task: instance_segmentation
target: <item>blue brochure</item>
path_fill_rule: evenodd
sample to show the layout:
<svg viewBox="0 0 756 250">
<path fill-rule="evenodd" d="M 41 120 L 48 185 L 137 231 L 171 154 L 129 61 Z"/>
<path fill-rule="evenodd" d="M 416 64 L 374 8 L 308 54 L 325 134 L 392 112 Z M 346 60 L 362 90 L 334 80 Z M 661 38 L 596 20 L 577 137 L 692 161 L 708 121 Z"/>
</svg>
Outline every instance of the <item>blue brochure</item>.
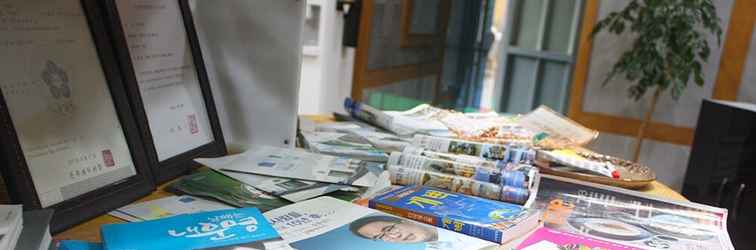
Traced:
<svg viewBox="0 0 756 250">
<path fill-rule="evenodd" d="M 183 215 L 145 222 L 106 225 L 102 227 L 102 236 L 105 250 L 129 250 L 199 249 L 223 249 L 228 246 L 231 250 L 235 246 L 241 246 L 254 249 L 288 249 L 288 245 L 282 241 L 278 233 L 262 215 L 257 208 L 244 208 Z"/>
</svg>

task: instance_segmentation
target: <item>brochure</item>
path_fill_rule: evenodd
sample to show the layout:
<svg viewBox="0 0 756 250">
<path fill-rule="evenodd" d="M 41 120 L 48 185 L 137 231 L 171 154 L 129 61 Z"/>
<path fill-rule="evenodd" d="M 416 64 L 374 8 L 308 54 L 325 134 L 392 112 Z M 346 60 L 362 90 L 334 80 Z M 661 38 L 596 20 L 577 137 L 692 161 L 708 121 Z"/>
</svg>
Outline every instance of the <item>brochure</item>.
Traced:
<svg viewBox="0 0 756 250">
<path fill-rule="evenodd" d="M 313 152 L 318 153 L 363 160 L 378 162 L 386 162 L 388 158 L 386 152 L 373 146 L 369 141 L 360 136 L 348 133 L 332 132 L 302 132 L 306 148 Z"/>
<path fill-rule="evenodd" d="M 734 249 L 727 231 L 727 210 L 694 203 L 666 200 L 623 189 L 552 176 L 543 176 L 540 183 L 541 188 L 537 195 L 535 207 L 543 211 L 543 219 L 547 227 L 569 233 L 584 235 L 639 248 L 650 249 L 696 250 L 701 249 Z"/>
<path fill-rule="evenodd" d="M 531 210 L 518 205 L 490 200 L 423 186 L 408 186 L 379 196 L 370 200 L 369 207 L 389 213 L 464 234 L 501 244 L 523 236 L 539 225 L 539 215 L 535 210 Z"/>
<path fill-rule="evenodd" d="M 280 198 L 266 194 L 250 185 L 241 182 L 235 179 L 211 169 L 201 169 L 195 173 L 181 178 L 170 185 L 169 190 L 181 193 L 197 196 L 215 199 L 236 207 L 255 207 L 263 211 L 268 211 L 291 203 Z"/>
<path fill-rule="evenodd" d="M 137 249 L 141 250 L 188 249 L 254 249 L 283 250 L 292 249 L 281 238 L 277 232 L 256 208 L 243 208 L 184 215 L 180 215 L 162 219 L 142 222 L 119 224 L 111 224 L 102 226 L 101 233 L 105 250 L 126 250 Z"/>
<path fill-rule="evenodd" d="M 216 202 L 190 196 L 171 196 L 163 198 L 129 205 L 120 208 L 109 213 L 111 215 L 127 221 L 134 222 L 159 219 L 177 215 L 211 211 L 231 209 L 230 206 Z"/>
<path fill-rule="evenodd" d="M 640 250 L 640 248 L 632 247 L 606 241 L 583 235 L 578 235 L 559 231 L 543 227 L 541 227 L 533 233 L 515 249 L 520 250 L 564 250 L 568 249 L 583 250 Z"/>
<path fill-rule="evenodd" d="M 222 167 L 221 170 L 232 171 L 240 173 L 247 173 L 309 181 L 348 185 L 362 187 L 370 187 L 374 185 L 382 169 L 382 165 L 365 161 L 311 153 L 299 150 L 267 146 L 259 146 L 242 153 L 237 159 Z"/>
<path fill-rule="evenodd" d="M 276 196 L 290 202 L 297 202 L 324 195 L 336 192 L 358 192 L 360 189 L 347 185 L 322 183 L 318 182 L 298 180 L 294 179 L 273 177 L 254 174 L 225 169 L 225 167 L 234 164 L 244 164 L 243 159 L 243 155 L 239 154 L 216 158 L 205 158 L 195 159 L 195 161 L 236 180 L 272 195 Z M 250 162 L 246 164 L 254 164 Z"/>
<path fill-rule="evenodd" d="M 438 137 L 423 135 L 416 135 L 412 141 L 412 145 L 418 147 L 425 149 L 442 153 L 448 153 L 472 156 L 484 158 L 490 160 L 507 162 L 509 158 L 508 151 L 509 146 L 498 144 L 483 143 L 450 138 Z"/>
<path fill-rule="evenodd" d="M 496 249 L 496 244 L 476 238 L 394 216 L 361 206 L 328 197 L 321 197 L 266 212 L 265 216 L 286 241 L 294 248 L 300 250 L 349 250 L 353 249 L 378 250 L 423 250 L 427 249 L 442 250 L 465 250 Z"/>
<path fill-rule="evenodd" d="M 96 243 L 74 240 L 64 240 L 57 243 L 57 248 L 53 247 L 52 249 L 63 250 L 102 250 L 104 246 L 100 243 Z"/>
</svg>

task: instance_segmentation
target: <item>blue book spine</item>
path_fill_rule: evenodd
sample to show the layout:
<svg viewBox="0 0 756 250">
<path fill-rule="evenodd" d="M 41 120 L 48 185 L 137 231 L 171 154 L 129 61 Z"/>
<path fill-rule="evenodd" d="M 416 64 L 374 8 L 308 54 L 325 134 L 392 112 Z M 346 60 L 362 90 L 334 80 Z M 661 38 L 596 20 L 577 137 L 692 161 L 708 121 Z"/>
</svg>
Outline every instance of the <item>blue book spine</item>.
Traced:
<svg viewBox="0 0 756 250">
<path fill-rule="evenodd" d="M 522 206 L 490 200 L 423 186 L 409 186 L 385 194 L 370 200 L 369 207 L 403 217 L 468 235 L 497 243 L 502 243 L 504 236 L 504 231 L 516 224 L 527 212 Z"/>
<path fill-rule="evenodd" d="M 101 230 L 105 250 L 156 249 L 197 249 L 248 244 L 254 242 L 274 240 L 280 240 L 279 234 L 256 208 L 243 208 L 175 216 L 163 219 L 136 223 L 116 224 L 104 225 Z"/>
</svg>

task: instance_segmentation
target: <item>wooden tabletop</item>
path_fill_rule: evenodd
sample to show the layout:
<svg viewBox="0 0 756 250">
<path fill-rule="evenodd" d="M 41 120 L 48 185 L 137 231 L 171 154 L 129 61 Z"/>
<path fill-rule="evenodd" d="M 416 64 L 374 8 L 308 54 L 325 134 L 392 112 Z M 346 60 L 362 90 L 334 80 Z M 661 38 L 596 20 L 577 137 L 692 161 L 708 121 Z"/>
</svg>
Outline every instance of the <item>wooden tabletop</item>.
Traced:
<svg viewBox="0 0 756 250">
<path fill-rule="evenodd" d="M 66 239 L 77 240 L 82 240 L 96 242 L 100 242 L 100 227 L 106 224 L 125 223 L 125 221 L 109 215 L 102 215 L 91 220 L 85 222 L 65 231 L 53 236 L 57 240 L 62 240 Z M 675 191 L 660 182 L 655 181 L 644 190 L 639 190 L 642 192 L 651 195 L 673 200 L 678 200 L 687 201 L 687 199 Z M 158 199 L 173 195 L 165 191 L 165 189 L 171 182 L 161 185 L 156 191 L 145 197 L 135 202 L 135 203 Z M 309 119 L 318 122 L 332 121 L 332 118 L 325 116 L 305 116 Z"/>
</svg>

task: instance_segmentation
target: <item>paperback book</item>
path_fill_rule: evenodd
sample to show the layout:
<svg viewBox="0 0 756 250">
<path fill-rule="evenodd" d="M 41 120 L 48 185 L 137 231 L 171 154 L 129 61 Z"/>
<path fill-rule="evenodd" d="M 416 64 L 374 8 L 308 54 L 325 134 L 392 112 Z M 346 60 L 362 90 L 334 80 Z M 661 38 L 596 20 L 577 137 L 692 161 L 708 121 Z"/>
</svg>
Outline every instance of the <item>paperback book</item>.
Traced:
<svg viewBox="0 0 756 250">
<path fill-rule="evenodd" d="M 678 249 L 682 250 L 705 249 L 734 249 L 727 231 L 727 210 L 689 202 L 668 200 L 649 196 L 642 193 L 569 179 L 545 175 L 541 180 L 541 189 L 538 193 L 534 207 L 543 211 L 543 219 L 546 227 L 569 233 L 593 237 L 638 248 L 651 249 Z"/>
<path fill-rule="evenodd" d="M 370 200 L 369 207 L 406 218 L 497 243 L 503 244 L 526 234 L 538 226 L 539 217 L 537 212 L 518 205 L 500 202 L 423 186 L 407 186 L 379 196 Z"/>
<path fill-rule="evenodd" d="M 184 215 L 180 215 L 168 218 L 143 222 L 104 225 L 101 230 L 104 250 L 128 250 L 137 249 L 141 250 L 188 249 L 240 249 L 238 248 L 277 250 L 283 250 L 292 249 L 281 238 L 278 233 L 256 208 L 243 208 Z"/>
<path fill-rule="evenodd" d="M 423 250 L 427 249 L 442 250 L 466 250 L 495 249 L 498 245 L 487 241 L 424 224 L 419 223 L 358 205 L 328 197 L 321 197 L 266 212 L 265 216 L 286 241 L 295 249 L 304 250 L 349 250 L 353 249 L 388 250 Z"/>
<path fill-rule="evenodd" d="M 572 234 L 555 230 L 549 228 L 541 227 L 530 235 L 530 236 L 517 247 L 516 250 L 567 250 L 565 249 L 586 250 L 641 250 L 640 248 L 632 247 L 595 238 L 589 236 Z"/>
</svg>

